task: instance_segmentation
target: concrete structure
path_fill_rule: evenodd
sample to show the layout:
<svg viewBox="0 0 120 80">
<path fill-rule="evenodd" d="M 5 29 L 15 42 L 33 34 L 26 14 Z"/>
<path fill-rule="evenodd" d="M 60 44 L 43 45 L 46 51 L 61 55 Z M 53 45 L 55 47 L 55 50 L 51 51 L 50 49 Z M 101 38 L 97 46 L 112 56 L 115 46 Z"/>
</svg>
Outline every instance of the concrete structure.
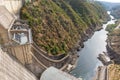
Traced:
<svg viewBox="0 0 120 80">
<path fill-rule="evenodd" d="M 37 80 L 37 79 L 34 75 L 34 74 L 29 71 L 23 66 L 18 62 L 17 61 L 15 58 L 11 57 L 5 52 L 4 53 L 0 47 L 0 80 Z"/>
<path fill-rule="evenodd" d="M 28 64 L 31 63 L 32 57 L 30 53 L 31 49 L 30 50 L 30 45 L 32 42 L 32 37 L 31 30 L 30 30 L 28 25 L 24 22 L 26 21 L 16 20 L 16 19 L 13 14 L 10 13 L 6 8 L 7 7 L 1 6 L 0 7 L 0 34 L 2 41 L 1 43 L 3 48 L 7 50 L 9 54 L 11 54 L 17 58 L 20 62 L 24 64 Z"/>
<path fill-rule="evenodd" d="M 64 57 L 61 59 L 56 60 L 52 59 L 45 55 L 43 54 L 47 54 L 43 51 L 34 43 L 34 45 L 32 45 L 32 49 L 31 50 L 35 57 L 47 67 L 53 66 L 62 70 L 64 70 L 68 65 L 68 61 L 69 63 L 70 58 L 69 54 Z"/>
<path fill-rule="evenodd" d="M 4 5 L 9 11 L 10 12 L 13 14 L 18 14 L 23 4 L 22 3 L 23 0 L 0 0 L 0 5 Z"/>
<path fill-rule="evenodd" d="M 53 66 L 59 68 L 61 70 L 66 70 L 66 69 L 72 60 L 72 55 L 70 58 L 70 54 L 61 58 L 57 59 L 50 58 L 50 57 L 45 55 L 46 52 L 40 49 L 37 45 L 33 44 L 31 44 L 32 42 L 32 37 L 31 30 L 27 24 L 26 21 L 21 20 L 17 20 L 17 19 L 14 14 L 18 14 L 22 4 L 20 3 L 23 1 L 28 1 L 26 0 L 0 0 L 1 4 L 0 2 L 0 46 L 1 46 L 3 51 L 12 56 L 12 58 L 16 58 L 14 59 L 19 61 L 18 62 L 25 66 L 31 71 L 38 77 L 40 77 L 40 74 L 47 68 L 51 66 Z M 19 80 L 30 80 L 32 79 L 25 79 L 18 77 L 22 75 L 19 75 L 14 79 L 11 78 L 11 80 L 18 80 L 17 77 L 21 79 Z M 13 71 L 9 72 L 13 74 L 18 73 L 16 72 L 11 72 Z M 10 65 L 14 67 L 17 65 L 17 64 L 15 65 Z M 8 74 L 12 77 L 14 77 L 14 75 L 12 75 Z M 30 1 L 35 1 L 33 0 L 27 0 Z M 7 65 L 8 62 L 4 64 Z M 24 75 L 21 76 L 24 77 Z M 69 79 L 71 80 L 73 78 Z M 6 73 L 8 73 L 7 71 Z M 2 74 L 4 74 L 3 72 Z M 1 80 L 1 76 L 0 78 Z M 76 78 L 74 79 L 76 80 Z M 8 66 L 9 68 L 9 65 Z M 9 76 L 8 77 L 9 79 Z M 66 77 L 67 79 L 67 76 Z"/>
<path fill-rule="evenodd" d="M 98 66 L 98 69 L 95 76 L 93 80 L 109 80 L 108 71 L 108 67 L 106 66 Z"/>
<path fill-rule="evenodd" d="M 51 67 L 49 68 L 43 72 L 42 76 L 41 76 L 40 80 L 80 80 L 64 72 L 57 69 L 53 67 Z"/>
<path fill-rule="evenodd" d="M 9 34 L 11 33 L 9 33 L 10 29 L 11 28 L 13 23 L 14 23 L 15 19 L 15 18 L 4 6 L 0 6 L 0 35 L 3 40 L 3 44 L 10 42 L 9 41 L 9 36 L 10 38 Z"/>
<path fill-rule="evenodd" d="M 31 44 L 32 42 L 32 35 L 31 30 L 27 24 L 27 22 L 23 20 L 16 20 L 12 26 L 10 30 L 10 39 L 11 39 L 15 42 L 21 45 L 24 44 Z"/>
</svg>

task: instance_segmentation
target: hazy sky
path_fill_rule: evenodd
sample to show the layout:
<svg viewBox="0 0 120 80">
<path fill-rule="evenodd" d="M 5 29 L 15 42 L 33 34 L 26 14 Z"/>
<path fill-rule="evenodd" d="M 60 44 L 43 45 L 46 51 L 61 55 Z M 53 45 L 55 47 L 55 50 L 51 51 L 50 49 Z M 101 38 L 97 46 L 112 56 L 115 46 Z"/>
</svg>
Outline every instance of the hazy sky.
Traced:
<svg viewBox="0 0 120 80">
<path fill-rule="evenodd" d="M 99 0 L 97 1 L 102 1 L 113 2 L 119 2 L 120 4 L 120 0 Z"/>
</svg>

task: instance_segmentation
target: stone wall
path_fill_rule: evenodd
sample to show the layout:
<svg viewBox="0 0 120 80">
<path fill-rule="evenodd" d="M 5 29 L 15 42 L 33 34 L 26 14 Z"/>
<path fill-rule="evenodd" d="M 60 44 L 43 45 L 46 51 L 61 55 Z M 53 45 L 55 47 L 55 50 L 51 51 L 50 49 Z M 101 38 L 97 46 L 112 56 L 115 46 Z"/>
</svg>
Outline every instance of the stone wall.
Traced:
<svg viewBox="0 0 120 80">
<path fill-rule="evenodd" d="M 19 63 L 15 60 L 17 59 L 12 58 L 6 53 L 1 50 L 3 49 L 0 49 L 0 80 L 37 80 L 37 78 L 29 71 Z"/>
</svg>

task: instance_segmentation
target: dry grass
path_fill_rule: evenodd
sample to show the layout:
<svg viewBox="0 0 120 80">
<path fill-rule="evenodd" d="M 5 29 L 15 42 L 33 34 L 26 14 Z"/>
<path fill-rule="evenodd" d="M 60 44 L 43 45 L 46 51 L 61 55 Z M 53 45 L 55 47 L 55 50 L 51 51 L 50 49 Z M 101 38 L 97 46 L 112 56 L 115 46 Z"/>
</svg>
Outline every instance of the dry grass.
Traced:
<svg viewBox="0 0 120 80">
<path fill-rule="evenodd" d="M 111 64 L 109 67 L 109 80 L 120 80 L 120 65 L 115 64 Z"/>
</svg>

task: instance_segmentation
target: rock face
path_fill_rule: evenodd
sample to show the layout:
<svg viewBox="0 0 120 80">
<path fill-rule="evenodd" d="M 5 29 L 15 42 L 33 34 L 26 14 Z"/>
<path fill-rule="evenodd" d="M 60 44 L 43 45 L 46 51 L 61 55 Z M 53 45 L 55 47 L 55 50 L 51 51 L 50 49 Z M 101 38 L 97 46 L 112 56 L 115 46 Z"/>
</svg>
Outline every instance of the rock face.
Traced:
<svg viewBox="0 0 120 80">
<path fill-rule="evenodd" d="M 115 61 L 115 63 L 118 63 L 119 65 L 120 61 L 120 29 L 117 29 L 113 30 L 113 31 L 109 33 L 107 43 L 108 41 L 107 47 L 109 54 L 111 58 L 111 59 Z"/>
<path fill-rule="evenodd" d="M 0 80 L 37 80 L 35 76 L 23 66 L 17 62 L 14 58 L 12 58 L 6 53 L 1 50 L 3 49 L 0 49 Z"/>
</svg>

